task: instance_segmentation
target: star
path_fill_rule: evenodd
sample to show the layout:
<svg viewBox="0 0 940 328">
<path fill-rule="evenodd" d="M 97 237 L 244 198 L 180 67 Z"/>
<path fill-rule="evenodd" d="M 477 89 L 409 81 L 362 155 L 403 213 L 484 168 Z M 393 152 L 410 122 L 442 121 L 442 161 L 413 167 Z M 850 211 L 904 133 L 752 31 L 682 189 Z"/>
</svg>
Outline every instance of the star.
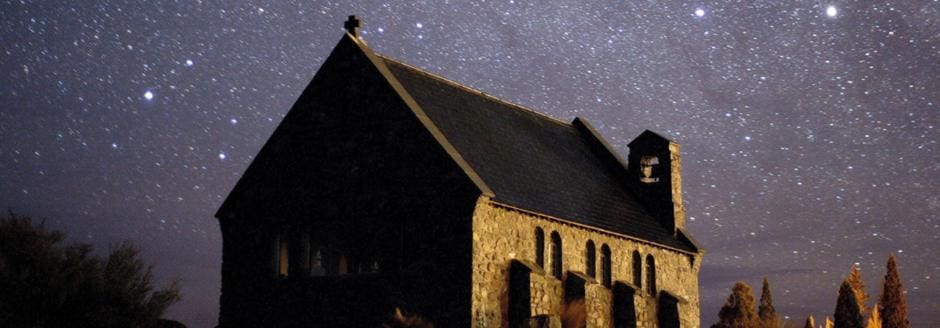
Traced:
<svg viewBox="0 0 940 328">
<path fill-rule="evenodd" d="M 903 275 L 931 283 L 909 293 L 910 320 L 915 326 L 940 327 L 940 321 L 926 304 L 938 303 L 940 266 L 913 259 L 929 258 L 940 243 L 940 195 L 930 189 L 940 177 L 940 143 L 936 143 L 940 68 L 931 9 L 901 1 L 862 6 L 839 0 L 782 2 L 754 1 L 631 1 L 631 5 L 550 1 L 534 6 L 524 1 L 368 2 L 352 5 L 334 1 L 259 1 L 248 7 L 228 2 L 208 6 L 189 1 L 164 7 L 117 0 L 100 9 L 91 2 L 0 1 L 0 12 L 18 12 L 0 24 L 0 39 L 45 41 L 9 43 L 0 53 L 6 72 L 0 75 L 0 123 L 0 145 L 0 167 L 18 168 L 0 171 L 0 206 L 65 222 L 69 235 L 84 238 L 89 231 L 140 241 L 172 276 L 213 278 L 209 283 L 184 282 L 184 294 L 207 295 L 217 292 L 218 266 L 192 268 L 175 264 L 221 256 L 218 223 L 208 215 L 229 192 L 339 40 L 347 15 L 362 14 L 371 49 L 566 122 L 577 116 L 588 118 L 611 147 L 626 156 L 630 140 L 646 128 L 682 143 L 683 173 L 689 230 L 708 251 L 702 271 L 700 303 L 703 325 L 713 321 L 730 285 L 713 277 L 723 270 L 756 276 L 780 267 L 799 266 L 814 274 L 780 274 L 778 288 L 795 288 L 788 300 L 802 305 L 779 311 L 795 318 L 832 309 L 833 287 L 850 263 L 860 261 L 871 273 L 882 269 L 885 253 L 899 254 Z M 173 312 L 190 327 L 215 327 L 218 297 L 184 299 Z M 157 233 L 142 239 L 135 233 L 166 216 L 175 233 Z M 733 247 L 726 241 L 734 236 L 748 236 L 746 247 Z M 116 211 L 129 219 L 115 225 L 103 214 Z M 195 249 L 179 249 L 178 239 L 200 240 Z M 141 195 L 149 194 L 160 201 L 184 197 L 186 202 L 154 202 Z M 28 103 L 37 114 L 17 108 Z"/>
</svg>

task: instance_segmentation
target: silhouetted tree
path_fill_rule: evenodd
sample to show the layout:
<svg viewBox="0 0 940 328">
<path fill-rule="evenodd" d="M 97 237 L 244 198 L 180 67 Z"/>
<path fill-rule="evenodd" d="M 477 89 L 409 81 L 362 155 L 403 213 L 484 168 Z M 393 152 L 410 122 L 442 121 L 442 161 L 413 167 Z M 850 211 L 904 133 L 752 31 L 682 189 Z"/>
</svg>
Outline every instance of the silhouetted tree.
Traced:
<svg viewBox="0 0 940 328">
<path fill-rule="evenodd" d="M 839 291 L 837 303 L 834 315 L 834 328 L 864 328 L 864 322 L 855 293 L 847 277 L 841 285 Z"/>
<path fill-rule="evenodd" d="M 811 315 L 809 315 L 806 320 L 804 327 L 805 328 L 816 328 L 815 325 L 815 321 L 813 316 Z"/>
<path fill-rule="evenodd" d="M 909 323 L 907 317 L 906 301 L 904 296 L 902 283 L 895 258 L 893 254 L 889 258 L 887 264 L 887 269 L 882 290 L 882 294 L 879 300 L 880 313 L 882 321 L 883 328 L 909 328 Z"/>
<path fill-rule="evenodd" d="M 850 274 L 848 278 L 850 284 L 855 294 L 862 313 L 864 316 L 871 310 L 866 306 L 869 297 L 865 291 L 865 287 L 864 285 L 859 267 L 857 265 L 853 265 L 850 271 Z"/>
<path fill-rule="evenodd" d="M 0 301 L 0 327 L 148 327 L 154 325 L 168 307 L 181 298 L 175 283 L 164 289 L 154 290 L 150 266 L 146 266 L 138 257 L 138 250 L 129 243 L 120 244 L 105 258 L 91 255 L 91 245 L 78 243 L 63 245 L 64 233 L 47 229 L 41 224 L 34 226 L 30 218 L 17 216 L 11 213 L 8 218 L 0 218 Z"/>
<path fill-rule="evenodd" d="M 760 304 L 758 308 L 758 314 L 760 322 L 760 327 L 765 328 L 779 328 L 782 326 L 782 322 L 777 315 L 774 307 L 769 283 L 766 277 L 763 278 L 762 290 L 760 300 Z"/>
<path fill-rule="evenodd" d="M 755 328 L 759 327 L 760 321 L 755 309 L 755 302 L 752 293 L 751 287 L 744 282 L 737 282 L 733 287 L 730 296 L 719 312 L 719 322 L 711 326 L 713 328 Z"/>
</svg>

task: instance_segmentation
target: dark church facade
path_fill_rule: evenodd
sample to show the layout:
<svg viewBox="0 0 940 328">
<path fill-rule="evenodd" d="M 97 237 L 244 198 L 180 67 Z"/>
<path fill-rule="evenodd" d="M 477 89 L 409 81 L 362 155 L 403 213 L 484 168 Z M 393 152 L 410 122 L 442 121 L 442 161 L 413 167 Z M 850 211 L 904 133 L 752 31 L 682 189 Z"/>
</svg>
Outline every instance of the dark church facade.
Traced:
<svg viewBox="0 0 940 328">
<path fill-rule="evenodd" d="M 684 228 L 679 144 L 647 130 L 629 144 L 630 151 L 625 161 L 586 120 L 560 121 L 375 53 L 357 34 L 358 21 L 351 17 L 344 35 L 216 213 L 224 237 L 219 327 L 379 327 L 397 309 L 426 318 L 438 327 L 559 327 L 572 325 L 583 327 L 699 327 L 698 274 L 704 252 Z M 584 316 L 572 317 L 572 309 L 583 311 Z"/>
</svg>

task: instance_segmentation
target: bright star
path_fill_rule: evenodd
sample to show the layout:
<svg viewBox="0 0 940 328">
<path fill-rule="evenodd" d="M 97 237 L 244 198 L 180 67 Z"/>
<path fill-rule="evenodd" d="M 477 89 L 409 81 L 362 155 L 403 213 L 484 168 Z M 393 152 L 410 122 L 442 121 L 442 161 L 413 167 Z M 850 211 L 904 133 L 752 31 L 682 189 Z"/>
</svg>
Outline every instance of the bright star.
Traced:
<svg viewBox="0 0 940 328">
<path fill-rule="evenodd" d="M 226 155 L 225 153 L 221 152 L 220 152 L 218 156 L 220 160 L 225 160 L 227 156 Z"/>
<path fill-rule="evenodd" d="M 144 94 L 144 98 L 147 100 L 152 100 L 154 97 L 154 95 L 152 91 L 146 91 Z"/>
<path fill-rule="evenodd" d="M 194 65 L 194 62 L 192 60 L 188 59 L 185 62 L 185 66 L 190 67 Z"/>
<path fill-rule="evenodd" d="M 838 13 L 838 9 L 834 6 L 828 6 L 826 10 L 826 15 L 830 17 L 835 17 Z"/>
<path fill-rule="evenodd" d="M 702 17 L 706 14 L 705 10 L 701 8 L 697 8 L 694 13 L 698 17 Z"/>
<path fill-rule="evenodd" d="M 416 27 L 420 29 L 421 28 L 423 27 L 423 24 L 419 22 L 417 24 L 416 22 Z"/>
<path fill-rule="evenodd" d="M 238 120 L 235 118 L 231 118 L 230 121 L 231 124 L 234 125 L 238 123 Z"/>
</svg>

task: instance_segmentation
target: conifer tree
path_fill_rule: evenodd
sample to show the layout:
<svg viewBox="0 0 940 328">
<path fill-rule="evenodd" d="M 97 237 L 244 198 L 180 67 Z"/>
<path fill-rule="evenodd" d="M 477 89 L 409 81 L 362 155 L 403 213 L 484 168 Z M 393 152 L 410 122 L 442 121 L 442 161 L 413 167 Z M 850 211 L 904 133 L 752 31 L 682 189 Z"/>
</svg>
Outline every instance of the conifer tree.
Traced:
<svg viewBox="0 0 940 328">
<path fill-rule="evenodd" d="M 804 328 L 816 328 L 815 325 L 815 321 L 813 316 L 811 315 L 809 315 L 804 326 Z"/>
<path fill-rule="evenodd" d="M 863 325 L 864 321 L 860 311 L 859 304 L 848 278 L 846 278 L 843 282 L 839 290 L 838 298 L 834 316 L 834 328 L 864 328 Z"/>
<path fill-rule="evenodd" d="M 853 265 L 850 271 L 848 279 L 852 287 L 858 301 L 861 311 L 863 315 L 867 314 L 870 310 L 866 304 L 869 298 L 869 297 L 865 291 L 865 287 L 864 285 L 859 267 L 857 265 Z"/>
<path fill-rule="evenodd" d="M 877 303 L 876 305 L 872 307 L 872 311 L 870 316 L 869 317 L 866 328 L 882 328 L 881 320 L 878 308 L 878 307 Z"/>
<path fill-rule="evenodd" d="M 713 328 L 759 328 L 759 318 L 755 310 L 755 303 L 751 287 L 744 282 L 737 282 L 733 287 L 728 299 L 719 312 L 719 322 L 711 326 Z"/>
<path fill-rule="evenodd" d="M 882 290 L 882 294 L 879 300 L 880 313 L 882 321 L 883 328 L 909 328 L 909 323 L 907 317 L 906 301 L 903 292 L 903 288 L 895 257 L 893 254 L 889 258 L 887 264 L 887 269 Z"/>
<path fill-rule="evenodd" d="M 781 328 L 782 323 L 776 314 L 768 281 L 764 276 L 760 300 L 760 304 L 758 308 L 758 314 L 761 328 Z"/>
</svg>

